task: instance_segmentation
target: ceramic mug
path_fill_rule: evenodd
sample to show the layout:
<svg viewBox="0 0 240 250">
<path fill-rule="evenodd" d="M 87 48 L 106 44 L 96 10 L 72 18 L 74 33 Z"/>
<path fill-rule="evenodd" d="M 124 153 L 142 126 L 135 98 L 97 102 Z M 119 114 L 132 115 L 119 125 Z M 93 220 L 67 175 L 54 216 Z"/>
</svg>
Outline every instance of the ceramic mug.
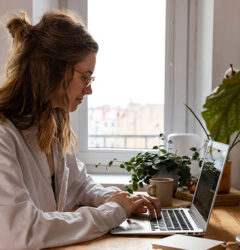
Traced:
<svg viewBox="0 0 240 250">
<path fill-rule="evenodd" d="M 155 177 L 150 179 L 150 183 L 147 188 L 147 193 L 151 196 L 158 198 L 161 204 L 161 206 L 166 207 L 168 207 L 172 205 L 173 187 L 173 181 L 175 181 L 171 178 Z"/>
</svg>

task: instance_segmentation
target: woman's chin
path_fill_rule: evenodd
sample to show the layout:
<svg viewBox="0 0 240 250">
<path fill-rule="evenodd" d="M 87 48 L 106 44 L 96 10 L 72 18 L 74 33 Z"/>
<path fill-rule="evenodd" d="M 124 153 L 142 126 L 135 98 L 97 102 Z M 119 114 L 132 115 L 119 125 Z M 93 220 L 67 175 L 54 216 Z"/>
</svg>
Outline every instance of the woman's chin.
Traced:
<svg viewBox="0 0 240 250">
<path fill-rule="evenodd" d="M 77 110 L 78 106 L 78 104 L 76 105 L 72 105 L 69 110 L 69 112 L 73 112 Z"/>
</svg>

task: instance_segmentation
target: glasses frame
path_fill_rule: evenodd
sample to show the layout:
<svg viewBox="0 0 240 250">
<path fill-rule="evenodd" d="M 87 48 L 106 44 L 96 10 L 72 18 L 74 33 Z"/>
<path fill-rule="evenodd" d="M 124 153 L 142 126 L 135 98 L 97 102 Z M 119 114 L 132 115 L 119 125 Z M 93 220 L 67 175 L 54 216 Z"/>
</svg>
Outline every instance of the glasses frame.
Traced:
<svg viewBox="0 0 240 250">
<path fill-rule="evenodd" d="M 91 77 L 85 76 L 87 75 L 83 73 L 74 68 L 73 70 L 80 74 L 82 76 L 88 77 L 87 78 L 87 80 L 85 82 L 85 88 L 84 86 L 85 89 L 89 87 L 89 85 L 90 87 L 93 81 L 94 81 L 96 77 L 94 76 L 89 76 Z"/>
</svg>

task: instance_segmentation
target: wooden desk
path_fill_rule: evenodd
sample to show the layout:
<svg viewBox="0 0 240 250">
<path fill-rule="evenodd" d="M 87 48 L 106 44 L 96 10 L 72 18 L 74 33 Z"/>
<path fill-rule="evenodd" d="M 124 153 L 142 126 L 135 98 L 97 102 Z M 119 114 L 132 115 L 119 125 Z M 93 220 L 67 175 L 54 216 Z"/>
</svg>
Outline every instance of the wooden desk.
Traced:
<svg viewBox="0 0 240 250">
<path fill-rule="evenodd" d="M 157 239 L 162 236 L 117 236 L 108 234 L 104 236 L 97 239 L 85 242 L 70 246 L 66 246 L 53 249 L 58 250 L 100 250 L 98 249 L 107 250 L 152 250 L 152 241 Z M 219 240 L 226 241 L 235 241 L 235 236 L 240 233 L 240 206 L 236 207 L 230 206 L 226 206 L 224 207 L 215 207 L 213 210 L 207 232 L 208 233 L 202 237 L 206 238 Z"/>
</svg>

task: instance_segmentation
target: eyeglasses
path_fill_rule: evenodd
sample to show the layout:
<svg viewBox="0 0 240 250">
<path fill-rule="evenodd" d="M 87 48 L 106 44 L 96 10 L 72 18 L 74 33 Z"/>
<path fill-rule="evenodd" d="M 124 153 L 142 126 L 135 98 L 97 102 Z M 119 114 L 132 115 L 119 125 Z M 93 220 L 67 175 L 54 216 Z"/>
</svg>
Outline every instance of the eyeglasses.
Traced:
<svg viewBox="0 0 240 250">
<path fill-rule="evenodd" d="M 83 73 L 82 73 L 74 68 L 74 72 L 75 71 L 81 75 L 81 77 L 82 75 L 85 82 L 85 88 L 88 88 L 92 83 L 95 79 L 95 77 L 93 76 L 87 77 L 89 76 L 87 76 Z"/>
</svg>

